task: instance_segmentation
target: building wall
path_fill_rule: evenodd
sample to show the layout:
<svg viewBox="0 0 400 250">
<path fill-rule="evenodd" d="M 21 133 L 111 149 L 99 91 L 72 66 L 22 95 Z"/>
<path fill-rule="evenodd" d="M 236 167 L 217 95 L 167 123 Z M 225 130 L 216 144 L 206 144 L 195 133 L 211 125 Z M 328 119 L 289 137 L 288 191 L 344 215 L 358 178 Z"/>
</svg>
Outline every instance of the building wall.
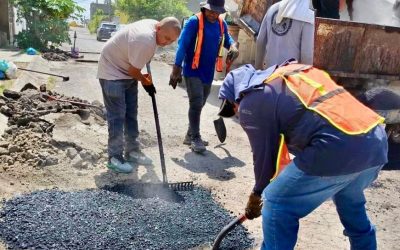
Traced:
<svg viewBox="0 0 400 250">
<path fill-rule="evenodd" d="M 92 18 L 96 11 L 99 9 L 103 10 L 104 14 L 104 15 L 108 15 L 113 14 L 113 11 L 111 7 L 107 4 L 91 3 L 90 6 L 90 18 Z"/>
</svg>

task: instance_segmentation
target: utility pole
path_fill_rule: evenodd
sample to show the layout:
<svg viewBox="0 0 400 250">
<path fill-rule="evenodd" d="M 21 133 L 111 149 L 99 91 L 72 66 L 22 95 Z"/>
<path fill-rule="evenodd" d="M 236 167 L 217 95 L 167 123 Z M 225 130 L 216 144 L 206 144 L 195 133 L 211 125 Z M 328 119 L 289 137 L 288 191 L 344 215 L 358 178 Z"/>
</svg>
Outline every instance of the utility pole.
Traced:
<svg viewBox="0 0 400 250">
<path fill-rule="evenodd" d="M 108 6 L 109 12 L 109 20 L 111 23 L 112 19 L 112 5 L 111 0 L 104 0 L 104 4 Z"/>
</svg>

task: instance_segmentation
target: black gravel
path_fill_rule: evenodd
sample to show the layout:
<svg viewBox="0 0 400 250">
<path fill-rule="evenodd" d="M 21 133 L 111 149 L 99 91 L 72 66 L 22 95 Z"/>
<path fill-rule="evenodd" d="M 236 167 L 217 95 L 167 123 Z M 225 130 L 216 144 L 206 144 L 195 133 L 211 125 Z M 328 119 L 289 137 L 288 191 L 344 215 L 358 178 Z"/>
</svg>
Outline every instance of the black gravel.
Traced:
<svg viewBox="0 0 400 250">
<path fill-rule="evenodd" d="M 174 195 L 162 194 L 163 199 L 156 197 L 143 199 L 133 191 L 132 186 L 124 187 L 122 185 L 108 188 L 116 192 L 105 190 L 88 190 L 73 192 L 67 192 L 56 190 L 46 190 L 16 197 L 4 202 L 0 215 L 0 239 L 7 244 L 9 249 L 152 249 L 188 249 L 200 246 L 209 246 L 219 232 L 233 217 L 229 213 L 214 202 L 209 192 L 198 188 L 189 192 L 179 192 Z M 253 241 L 244 227 L 240 226 L 228 235 L 221 245 L 223 249 L 245 249 L 252 246 Z M 145 196 L 152 196 L 148 192 Z M 143 188 L 138 190 L 143 193 Z"/>
</svg>

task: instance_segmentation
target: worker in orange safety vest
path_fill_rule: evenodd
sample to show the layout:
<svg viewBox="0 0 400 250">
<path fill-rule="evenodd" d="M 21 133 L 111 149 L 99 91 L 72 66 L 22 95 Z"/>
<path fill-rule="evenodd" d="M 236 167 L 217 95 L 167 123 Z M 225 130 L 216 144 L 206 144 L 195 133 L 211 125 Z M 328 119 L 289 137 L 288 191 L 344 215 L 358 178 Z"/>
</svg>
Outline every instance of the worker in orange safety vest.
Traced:
<svg viewBox="0 0 400 250">
<path fill-rule="evenodd" d="M 252 65 L 245 65 L 233 71 L 226 77 L 218 97 L 224 101 L 219 114 L 224 117 L 230 117 L 237 113 L 242 127 L 248 135 L 253 155 L 254 163 L 255 184 L 250 196 L 244 213 L 248 219 L 254 219 L 262 214 L 264 239 L 260 249 L 293 249 L 296 244 L 300 218 L 305 217 L 325 201 L 331 198 L 334 202 L 341 221 L 345 229 L 345 235 L 350 238 L 351 249 L 377 249 L 375 228 L 366 215 L 364 189 L 376 179 L 381 168 L 387 161 L 387 136 L 381 123 L 385 120 L 372 110 L 362 104 L 343 88 L 335 83 L 327 73 L 310 65 L 303 65 L 296 62 L 286 62 L 279 67 L 275 65 L 263 71 L 256 71 Z M 293 155 L 295 159 L 290 159 L 289 152 Z"/>
<path fill-rule="evenodd" d="M 185 24 L 178 42 L 178 46 L 176 54 L 175 63 L 170 78 L 170 85 L 175 89 L 178 82 L 182 81 L 182 69 L 186 84 L 189 101 L 189 109 L 188 113 L 189 121 L 189 126 L 183 143 L 190 146 L 193 151 L 197 153 L 202 153 L 206 150 L 207 142 L 202 140 L 200 133 L 200 122 L 201 112 L 210 92 L 215 70 L 219 71 L 223 71 L 223 48 L 229 49 L 227 57 L 227 63 L 231 63 L 239 54 L 236 44 L 228 32 L 226 23 L 220 15 L 226 12 L 224 5 L 225 0 L 208 0 L 200 4 L 201 12 L 189 18 Z"/>
</svg>

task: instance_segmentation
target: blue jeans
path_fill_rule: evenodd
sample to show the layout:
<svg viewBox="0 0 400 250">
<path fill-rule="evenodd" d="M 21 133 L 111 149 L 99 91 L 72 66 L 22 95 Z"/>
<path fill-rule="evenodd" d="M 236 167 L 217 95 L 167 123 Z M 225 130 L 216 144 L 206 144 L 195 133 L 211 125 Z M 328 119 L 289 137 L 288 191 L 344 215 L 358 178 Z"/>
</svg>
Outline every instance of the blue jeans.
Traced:
<svg viewBox="0 0 400 250">
<path fill-rule="evenodd" d="M 139 135 L 137 116 L 138 102 L 138 85 L 137 81 L 132 79 L 114 80 L 108 80 L 100 79 L 105 107 L 107 112 L 108 134 L 108 153 L 109 157 L 118 156 L 123 156 L 124 148 L 126 153 L 139 149 L 138 135 Z"/>
<path fill-rule="evenodd" d="M 196 137 L 200 135 L 200 120 L 202 108 L 203 108 L 210 93 L 211 88 L 211 84 L 204 84 L 199 78 L 195 77 L 185 77 L 186 86 L 189 99 L 189 110 L 188 114 L 189 122 L 189 126 L 187 134 L 192 136 L 192 138 Z"/>
<path fill-rule="evenodd" d="M 375 229 L 368 218 L 365 207 L 366 200 L 363 191 L 367 187 L 376 179 L 382 166 L 375 167 L 356 173 L 347 175 L 323 177 L 308 175 L 301 170 L 292 162 L 284 169 L 280 175 L 265 188 L 262 195 L 263 199 L 262 217 L 263 223 L 263 235 L 264 239 L 261 248 L 263 250 L 279 249 L 280 250 L 293 249 L 296 243 L 299 226 L 299 219 L 305 217 L 325 201 L 332 197 L 341 221 L 345 229 L 344 234 L 349 237 L 352 250 L 371 250 L 377 248 Z"/>
</svg>

